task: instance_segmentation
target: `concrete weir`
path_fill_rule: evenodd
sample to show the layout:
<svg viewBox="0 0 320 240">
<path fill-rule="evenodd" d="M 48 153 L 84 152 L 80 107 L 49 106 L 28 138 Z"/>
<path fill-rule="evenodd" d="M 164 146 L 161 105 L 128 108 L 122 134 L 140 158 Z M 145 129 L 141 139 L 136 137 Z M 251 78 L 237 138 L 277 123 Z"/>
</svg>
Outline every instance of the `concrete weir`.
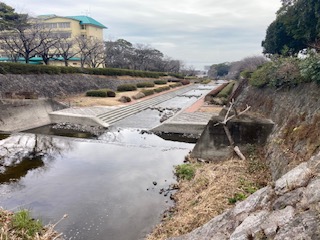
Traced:
<svg viewBox="0 0 320 240">
<path fill-rule="evenodd" d="M 222 116 L 213 116 L 207 125 L 200 137 L 191 153 L 191 157 L 204 159 L 205 160 L 218 160 L 222 157 L 227 156 L 230 152 L 228 139 L 222 125 L 217 123 L 219 123 L 225 118 Z M 269 135 L 273 131 L 274 124 L 271 120 L 267 119 L 260 119 L 248 116 L 244 116 L 239 119 L 234 119 L 228 122 L 227 126 L 229 129 L 235 144 L 241 147 L 247 144 L 263 144 L 266 142 Z"/>
</svg>

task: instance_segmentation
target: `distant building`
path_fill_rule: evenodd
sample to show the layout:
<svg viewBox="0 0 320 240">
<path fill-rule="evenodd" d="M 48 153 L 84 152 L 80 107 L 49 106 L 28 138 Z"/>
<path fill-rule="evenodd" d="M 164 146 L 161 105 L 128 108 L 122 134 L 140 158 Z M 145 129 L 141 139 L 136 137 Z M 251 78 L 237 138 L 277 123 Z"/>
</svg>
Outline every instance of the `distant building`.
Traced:
<svg viewBox="0 0 320 240">
<path fill-rule="evenodd" d="M 41 15 L 36 18 L 31 19 L 31 23 L 39 24 L 43 27 L 43 31 L 50 30 L 51 34 L 57 37 L 62 38 L 68 40 L 75 39 L 81 37 L 98 41 L 103 41 L 103 30 L 107 28 L 107 27 L 96 20 L 88 16 L 58 16 L 53 14 L 51 15 Z M 49 53 L 50 59 L 48 64 L 53 65 L 64 66 L 64 62 L 62 56 L 57 54 L 53 46 Z M 70 66 L 80 66 L 81 56 L 82 55 L 78 54 L 68 60 Z M 35 54 L 30 60 L 30 63 L 37 64 L 44 64 L 43 58 L 39 55 Z M 2 51 L 0 51 L 1 56 L 0 61 L 10 61 L 9 56 L 5 56 L 7 52 L 3 50 L 5 45 L 2 45 Z M 18 57 L 18 61 L 24 62 L 26 60 L 22 57 Z M 71 53 L 76 51 L 76 45 L 72 46 Z"/>
</svg>

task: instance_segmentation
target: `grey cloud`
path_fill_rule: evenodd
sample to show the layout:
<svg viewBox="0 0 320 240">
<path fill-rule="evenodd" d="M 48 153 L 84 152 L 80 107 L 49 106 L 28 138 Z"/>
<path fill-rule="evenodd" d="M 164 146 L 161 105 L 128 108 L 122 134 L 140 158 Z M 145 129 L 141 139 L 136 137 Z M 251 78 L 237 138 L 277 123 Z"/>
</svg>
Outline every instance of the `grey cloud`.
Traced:
<svg viewBox="0 0 320 240">
<path fill-rule="evenodd" d="M 275 17 L 275 13 L 280 6 L 280 0 L 197 0 L 174 1 L 170 0 L 141 0 L 137 1 L 127 0 L 93 0 L 89 1 L 79 0 L 75 2 L 64 0 L 47 1 L 39 0 L 4 0 L 4 2 L 16 8 L 33 13 L 37 15 L 51 13 L 59 15 L 79 15 L 87 13 L 108 27 L 105 31 L 106 38 L 123 38 L 133 43 L 144 43 L 149 44 L 170 56 L 174 58 L 197 64 L 202 63 L 211 64 L 220 62 L 237 60 L 249 55 L 261 53 L 261 44 L 267 27 Z"/>
</svg>

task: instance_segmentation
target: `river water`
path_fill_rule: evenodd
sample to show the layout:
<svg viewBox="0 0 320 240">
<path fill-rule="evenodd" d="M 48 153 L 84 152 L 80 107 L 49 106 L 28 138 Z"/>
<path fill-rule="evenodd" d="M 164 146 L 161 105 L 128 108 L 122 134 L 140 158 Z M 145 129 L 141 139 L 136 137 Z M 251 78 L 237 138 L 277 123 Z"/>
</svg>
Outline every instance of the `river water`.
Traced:
<svg viewBox="0 0 320 240">
<path fill-rule="evenodd" d="M 173 205 L 169 194 L 160 193 L 160 189 L 167 189 L 171 184 L 176 183 L 174 175 L 174 166 L 183 163 L 184 158 L 194 146 L 194 140 L 187 139 L 190 143 L 182 142 L 180 137 L 168 136 L 161 138 L 142 129 L 151 129 L 160 124 L 163 113 L 156 109 L 147 109 L 118 122 L 99 137 L 95 137 L 90 134 L 45 128 L 36 129 L 29 133 L 20 133 L 9 135 L 0 135 L 0 191 L 0 207 L 15 210 L 22 208 L 30 209 L 35 218 L 40 218 L 45 224 L 57 222 L 64 214 L 68 214 L 68 218 L 64 219 L 56 228 L 59 232 L 63 232 L 65 239 L 102 240 L 134 240 L 144 238 L 161 219 L 161 213 Z M 199 86 L 198 88 L 159 104 L 159 108 L 183 109 L 189 106 L 202 96 L 217 86 Z"/>
<path fill-rule="evenodd" d="M 95 140 L 62 137 L 38 134 L 22 133 L 5 136 L 0 141 L 0 152 L 9 151 L 5 163 L 9 164 L 15 162 L 14 167 L 7 167 L 0 180 L 0 206 L 9 209 L 29 208 L 34 217 L 40 218 L 45 223 L 53 223 L 59 220 L 65 213 L 69 217 L 65 219 L 55 228 L 59 231 L 63 232 L 66 239 L 118 240 L 141 239 L 160 221 L 161 213 L 173 204 L 169 194 L 165 196 L 159 193 L 160 189 L 169 187 L 175 180 L 173 172 L 174 166 L 183 163 L 184 157 L 192 149 L 193 144 L 179 142 L 167 141 L 155 135 L 136 129 L 126 129 L 116 128 L 107 132 Z"/>
</svg>

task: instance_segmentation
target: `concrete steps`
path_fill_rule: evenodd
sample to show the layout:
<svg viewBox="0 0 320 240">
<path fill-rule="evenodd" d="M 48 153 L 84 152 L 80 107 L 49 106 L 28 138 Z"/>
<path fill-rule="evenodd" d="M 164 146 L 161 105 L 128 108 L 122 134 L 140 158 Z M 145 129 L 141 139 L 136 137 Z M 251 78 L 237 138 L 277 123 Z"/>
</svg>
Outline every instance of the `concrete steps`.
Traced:
<svg viewBox="0 0 320 240">
<path fill-rule="evenodd" d="M 162 94 L 158 96 L 129 105 L 112 110 L 105 113 L 101 113 L 95 117 L 106 124 L 110 125 L 129 116 L 156 105 L 163 102 L 180 95 L 191 90 L 195 88 L 194 84 L 174 91 Z"/>
</svg>

